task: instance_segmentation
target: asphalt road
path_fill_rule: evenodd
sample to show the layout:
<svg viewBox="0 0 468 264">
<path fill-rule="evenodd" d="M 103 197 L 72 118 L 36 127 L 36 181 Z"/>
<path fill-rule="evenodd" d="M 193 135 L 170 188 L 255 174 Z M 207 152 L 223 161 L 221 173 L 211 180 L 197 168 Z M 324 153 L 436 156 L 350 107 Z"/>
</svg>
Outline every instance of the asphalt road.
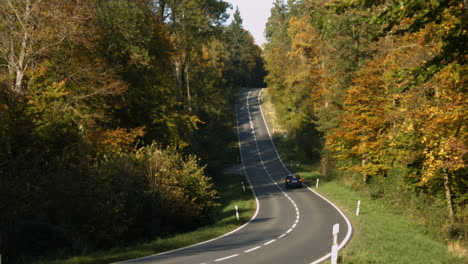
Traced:
<svg viewBox="0 0 468 264">
<path fill-rule="evenodd" d="M 219 263 L 226 264 L 237 263 L 241 264 L 252 263 L 259 264 L 286 263 L 290 264 L 301 263 L 314 263 L 329 262 L 330 253 L 333 239 L 332 234 L 333 224 L 340 223 L 340 231 L 338 235 L 338 247 L 341 248 L 349 241 L 352 231 L 351 225 L 345 216 L 336 207 L 309 188 L 293 189 L 284 189 L 284 179 L 288 172 L 278 156 L 265 123 L 260 106 L 259 95 L 261 89 L 245 89 L 240 94 L 239 100 L 236 106 L 238 131 L 241 155 L 245 172 L 257 198 L 257 212 L 249 223 L 226 235 L 206 242 L 185 248 L 125 262 L 126 263 L 197 264 Z"/>
</svg>

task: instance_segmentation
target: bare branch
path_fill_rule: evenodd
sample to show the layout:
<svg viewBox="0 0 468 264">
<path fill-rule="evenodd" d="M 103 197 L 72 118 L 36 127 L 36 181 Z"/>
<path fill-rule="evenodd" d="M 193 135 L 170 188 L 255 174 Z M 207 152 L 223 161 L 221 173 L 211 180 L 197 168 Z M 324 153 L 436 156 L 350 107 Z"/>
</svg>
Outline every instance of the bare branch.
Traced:
<svg viewBox="0 0 468 264">
<path fill-rule="evenodd" d="M 21 17 L 18 13 L 18 12 L 14 6 L 12 5 L 11 0 L 9 0 L 7 1 L 8 5 L 14 13 L 18 21 L 21 25 L 24 31 L 26 28 L 26 26 L 25 26 L 23 21 Z M 29 3 L 29 0 L 28 1 Z"/>
<path fill-rule="evenodd" d="M 390 51 L 394 51 L 402 49 L 417 47 L 421 47 L 421 46 L 416 44 L 412 44 L 410 45 L 402 46 L 397 48 L 389 49 Z"/>
</svg>

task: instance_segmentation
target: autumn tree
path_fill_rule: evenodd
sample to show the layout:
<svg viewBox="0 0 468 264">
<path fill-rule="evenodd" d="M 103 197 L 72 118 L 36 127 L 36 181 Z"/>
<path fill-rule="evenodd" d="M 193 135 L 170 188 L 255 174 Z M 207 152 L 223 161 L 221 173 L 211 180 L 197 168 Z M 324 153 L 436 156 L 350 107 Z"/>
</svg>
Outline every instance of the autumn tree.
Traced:
<svg viewBox="0 0 468 264">
<path fill-rule="evenodd" d="M 466 176 L 467 143 L 466 138 L 466 48 L 466 1 L 412 1 L 340 1 L 276 1 L 267 26 L 268 43 L 264 46 L 268 73 L 267 80 L 278 113 L 286 124 L 292 120 L 304 120 L 313 124 L 323 135 L 322 163 L 334 165 L 347 173 L 336 172 L 357 188 L 361 188 L 379 196 L 391 197 L 394 186 L 386 187 L 387 182 L 394 181 L 400 184 L 397 188 L 408 192 L 418 198 L 445 202 L 446 218 L 435 219 L 427 214 L 419 219 L 427 222 L 426 217 L 439 224 L 435 229 L 461 233 L 458 237 L 466 236 L 466 232 L 456 230 L 466 217 Z M 425 204 L 439 210 L 435 204 Z M 393 199 L 398 200 L 398 192 Z"/>
<path fill-rule="evenodd" d="M 34 68 L 39 59 L 47 53 L 51 47 L 58 45 L 65 39 L 68 33 L 70 24 L 61 22 L 66 21 L 59 9 L 64 5 L 58 1 L 52 1 L 32 0 L 18 1 L 8 0 L 0 2 L 0 54 L 8 70 L 8 74 L 10 82 L 10 88 L 17 94 L 26 94 L 27 90 L 25 78 L 28 70 Z"/>
<path fill-rule="evenodd" d="M 2 217 L 0 221 L 0 250 L 5 261 L 30 260 L 41 255 L 74 254 L 84 249 L 99 249 L 115 246 L 115 241 L 124 240 L 132 242 L 172 232 L 179 232 L 206 223 L 215 204 L 216 193 L 205 169 L 211 155 L 206 155 L 193 146 L 194 138 L 201 138 L 221 127 L 228 132 L 231 125 L 226 114 L 237 93 L 227 79 L 227 56 L 217 57 L 228 49 L 221 35 L 224 29 L 221 25 L 227 3 L 220 1 L 93 1 L 1 1 L 0 32 L 0 194 Z M 161 190 L 168 170 L 179 183 L 171 190 Z M 189 53 L 188 68 L 177 71 L 174 62 Z M 185 91 L 177 83 L 178 72 L 194 99 L 188 103 Z M 222 138 L 216 144 L 221 147 L 226 139 Z M 167 204 L 177 204 L 177 211 Z"/>
<path fill-rule="evenodd" d="M 170 31 L 175 50 L 174 67 L 176 75 L 176 83 L 180 93 L 186 94 L 184 104 L 186 110 L 192 111 L 192 88 L 190 84 L 191 79 L 190 75 L 191 71 L 191 59 L 193 51 L 201 48 L 204 38 L 208 36 L 213 31 L 214 27 L 224 21 L 228 17 L 224 13 L 228 5 L 225 1 L 206 0 L 200 1 L 188 0 L 169 0 L 159 7 L 165 7 L 167 11 L 160 11 L 168 14 L 166 23 Z"/>
<path fill-rule="evenodd" d="M 230 82 L 237 87 L 254 87 L 258 86 L 259 81 L 257 80 L 263 78 L 263 77 L 261 72 L 255 71 L 257 64 L 262 63 L 261 53 L 261 49 L 255 44 L 253 36 L 243 27 L 243 23 L 239 9 L 237 8 L 233 15 L 233 19 L 224 32 L 224 40 L 227 44 L 227 48 L 229 52 L 227 78 L 228 76 Z M 260 81 L 260 87 L 262 82 Z"/>
</svg>

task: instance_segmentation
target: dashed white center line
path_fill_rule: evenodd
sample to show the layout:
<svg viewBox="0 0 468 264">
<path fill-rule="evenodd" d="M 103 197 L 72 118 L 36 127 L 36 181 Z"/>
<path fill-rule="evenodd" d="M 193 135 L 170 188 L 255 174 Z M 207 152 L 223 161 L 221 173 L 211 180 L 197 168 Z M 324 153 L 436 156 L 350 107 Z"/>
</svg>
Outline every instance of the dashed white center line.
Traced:
<svg viewBox="0 0 468 264">
<path fill-rule="evenodd" d="M 283 191 L 281 189 L 278 184 L 273 178 L 266 167 L 259 148 L 256 135 L 255 130 L 254 124 L 252 119 L 252 115 L 250 111 L 249 99 L 251 91 L 249 91 L 247 96 L 246 107 L 247 111 L 248 111 L 250 127 L 251 129 L 257 150 L 258 155 L 260 159 L 262 166 L 268 176 L 272 181 L 280 190 L 283 194 L 293 205 L 295 209 L 296 213 L 296 218 L 295 222 L 291 228 L 276 239 L 273 239 L 269 241 L 264 243 L 265 246 L 270 244 L 274 242 L 278 239 L 282 238 L 292 231 L 295 228 L 299 221 L 300 216 L 298 206 L 290 196 Z M 215 262 L 219 262 L 239 256 L 239 254 L 236 254 L 225 257 L 214 260 Z M 249 253 L 262 247 L 258 246 L 244 251 L 244 253 Z M 200 264 L 205 264 L 204 262 Z M 242 108 L 243 110 L 246 108 Z"/>
<path fill-rule="evenodd" d="M 226 257 L 214 260 L 216 261 L 214 262 L 219 262 L 225 260 L 239 256 L 239 254 L 236 254 Z"/>
<path fill-rule="evenodd" d="M 263 244 L 266 245 L 267 245 L 272 243 L 276 241 L 276 239 L 274 239 L 269 241 L 265 243 Z"/>
<path fill-rule="evenodd" d="M 280 239 L 284 237 L 292 231 L 296 227 L 299 222 L 300 218 L 300 212 L 298 207 L 294 200 L 279 187 L 279 185 L 269 172 L 262 157 L 257 139 L 251 111 L 249 102 L 251 91 L 249 91 L 247 95 L 246 106 L 242 106 L 240 109 L 244 111 L 247 110 L 248 114 L 251 131 L 257 150 L 258 155 L 260 159 L 262 166 L 269 178 L 273 181 L 274 185 L 279 188 L 281 193 L 291 202 L 295 209 L 296 213 L 296 219 L 294 223 L 291 228 L 277 238 L 264 243 L 264 245 L 268 245 L 274 242 L 278 239 Z M 241 254 L 235 254 L 230 256 L 225 257 L 214 260 L 216 262 L 218 262 L 229 259 L 234 258 Z M 334 205 L 329 201 L 323 197 L 322 198 L 324 199 L 337 209 L 340 214 L 347 220 L 349 229 L 351 229 L 351 225 L 343 213 Z M 265 123 L 267 131 L 271 140 L 271 135 L 266 124 L 265 118 L 262 111 L 261 106 L 259 106 L 262 116 L 263 120 Z M 244 251 L 244 253 L 248 253 L 257 250 L 263 246 L 258 246 Z M 330 254 L 328 254 L 312 263 L 318 263 L 324 260 L 330 256 Z M 342 242 L 341 246 L 342 248 L 349 238 L 351 232 L 348 232 L 347 238 Z M 273 147 L 279 159 L 280 158 L 278 153 L 273 145 Z M 258 101 L 260 105 L 260 97 L 258 97 Z M 283 163 L 282 166 L 287 170 Z M 208 264 L 206 263 L 199 263 L 202 264 Z M 280 160 L 281 164 L 283 162 Z M 308 189 L 312 191 L 309 187 Z M 258 205 L 258 199 L 257 202 Z"/>
<path fill-rule="evenodd" d="M 248 253 L 258 249 L 262 247 L 261 246 L 257 246 L 257 247 L 252 248 L 243 252 Z"/>
</svg>

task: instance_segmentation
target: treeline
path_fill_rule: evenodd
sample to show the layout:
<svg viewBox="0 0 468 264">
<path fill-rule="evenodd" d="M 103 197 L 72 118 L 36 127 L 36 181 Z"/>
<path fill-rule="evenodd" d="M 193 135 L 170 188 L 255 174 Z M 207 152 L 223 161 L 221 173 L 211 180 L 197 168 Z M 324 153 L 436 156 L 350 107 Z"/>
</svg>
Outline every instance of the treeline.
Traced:
<svg viewBox="0 0 468 264">
<path fill-rule="evenodd" d="M 334 168 L 343 182 L 376 198 L 383 198 L 409 211 L 420 220 L 452 241 L 467 240 L 467 165 L 468 141 L 467 51 L 467 2 L 459 0 L 422 1 L 414 0 L 397 1 L 387 0 L 375 1 L 357 0 L 305 0 L 301 1 L 276 1 L 267 25 L 267 43 L 265 47 L 266 68 L 268 72 L 266 79 L 281 121 L 294 137 L 301 155 L 308 158 L 321 155 L 322 174 L 329 175 Z M 319 134 L 321 142 L 311 139 Z"/>
<path fill-rule="evenodd" d="M 233 106 L 240 86 L 261 86 L 263 82 L 263 65 L 260 48 L 255 45 L 252 37 L 243 27 L 238 10 L 232 23 L 226 27 L 228 3 L 217 0 L 6 0 L 0 2 L 0 253 L 5 263 L 30 262 L 33 258 L 50 256 L 54 257 L 125 244 L 187 230 L 208 222 L 216 205 L 217 194 L 211 176 L 221 167 L 228 141 L 233 137 Z"/>
</svg>

